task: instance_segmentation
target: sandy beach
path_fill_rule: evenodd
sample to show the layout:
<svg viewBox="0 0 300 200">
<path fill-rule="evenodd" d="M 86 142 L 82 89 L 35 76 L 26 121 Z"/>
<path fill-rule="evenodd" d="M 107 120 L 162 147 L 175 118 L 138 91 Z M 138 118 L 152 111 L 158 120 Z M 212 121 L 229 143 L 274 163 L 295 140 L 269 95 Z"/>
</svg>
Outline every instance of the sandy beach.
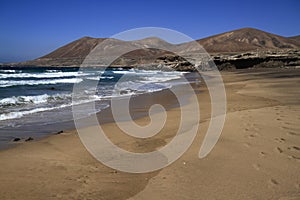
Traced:
<svg viewBox="0 0 300 200">
<path fill-rule="evenodd" d="M 257 70 L 222 72 L 222 76 L 225 84 L 227 97 L 227 113 L 225 125 L 220 138 L 217 144 L 209 155 L 203 159 L 198 158 L 199 149 L 210 120 L 210 102 L 207 88 L 203 85 L 199 86 L 198 98 L 201 111 L 200 129 L 192 145 L 182 157 L 166 168 L 155 172 L 143 174 L 133 174 L 116 171 L 105 166 L 92 157 L 83 146 L 75 130 L 68 131 L 37 141 L 31 141 L 0 152 L 0 199 L 6 200 L 15 199 L 25 200 L 58 199 L 91 199 L 95 200 L 106 199 L 134 199 L 138 200 L 155 199 L 206 199 L 272 199 L 289 200 L 300 199 L 300 92 L 299 88 L 300 80 L 300 69 L 269 69 Z M 111 140 L 120 147 L 133 152 L 148 152 L 165 145 L 174 135 L 178 127 L 180 112 L 180 108 L 172 108 L 167 111 L 168 117 L 166 125 L 160 134 L 148 139 L 133 139 L 121 132 L 114 123 L 107 123 L 102 125 Z M 148 116 L 134 120 L 139 124 L 147 124 L 149 120 Z"/>
</svg>

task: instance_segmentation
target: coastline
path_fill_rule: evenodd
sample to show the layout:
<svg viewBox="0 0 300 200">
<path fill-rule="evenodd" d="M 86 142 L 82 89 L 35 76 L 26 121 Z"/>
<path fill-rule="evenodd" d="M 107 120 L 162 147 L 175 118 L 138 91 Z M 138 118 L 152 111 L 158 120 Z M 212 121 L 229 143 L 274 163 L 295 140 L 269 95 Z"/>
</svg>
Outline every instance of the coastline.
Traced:
<svg viewBox="0 0 300 200">
<path fill-rule="evenodd" d="M 244 199 L 251 199 L 256 198 L 265 199 L 296 198 L 300 196 L 299 151 L 300 142 L 299 137 L 300 124 L 299 126 L 300 96 L 298 86 L 300 79 L 300 70 L 269 69 L 271 70 L 246 70 L 231 72 L 222 72 L 227 94 L 228 113 L 223 132 L 219 141 L 209 156 L 201 160 L 197 156 L 204 134 L 209 122 L 210 112 L 209 94 L 205 86 L 200 86 L 198 96 L 201 112 L 200 130 L 194 142 L 190 148 L 181 158 L 171 165 L 159 171 L 145 174 L 130 174 L 116 171 L 101 164 L 90 155 L 82 145 L 75 130 L 71 130 L 37 141 L 26 143 L 10 149 L 0 151 L 0 171 L 1 199 L 131 199 L 159 199 L 163 197 L 167 199 L 213 199 L 217 198 Z M 169 96 L 163 100 L 171 108 L 167 111 L 168 120 L 162 133 L 149 139 L 132 140 L 118 129 L 114 123 L 103 123 L 103 128 L 112 134 L 107 136 L 119 146 L 132 152 L 148 152 L 165 145 L 173 136 L 177 126 L 180 114 L 179 109 Z M 140 104 L 134 113 L 141 114 L 134 120 L 139 124 L 147 124 L 149 119 L 143 116 L 148 109 Z"/>
<path fill-rule="evenodd" d="M 25 126 L 14 128 L 16 129 L 7 128 L 0 130 L 0 132 L 10 138 L 10 140 L 6 140 L 0 141 L 0 151 L 3 150 L 16 147 L 16 146 L 32 141 L 32 140 L 37 141 L 42 140 L 45 138 L 55 135 L 60 134 L 65 131 L 71 131 L 76 129 L 75 125 L 73 120 L 69 120 L 65 121 L 54 123 L 45 124 L 41 125 L 36 123 L 29 126 Z M 173 93 L 168 89 L 164 89 L 160 90 L 141 94 L 136 94 L 129 97 L 125 96 L 120 98 L 130 98 L 130 111 L 132 119 L 136 119 L 147 116 L 149 108 L 155 103 L 161 104 L 166 110 L 173 108 L 180 106 L 179 105 Z M 97 113 L 96 115 L 100 124 L 110 123 L 114 122 L 111 110 L 110 99 L 106 100 L 101 100 L 108 103 L 108 106 Z M 199 77 L 197 73 L 189 73 L 184 77 L 193 85 L 198 84 Z M 10 136 L 6 133 L 13 132 L 17 137 Z M 182 87 L 180 84 L 172 86 L 178 88 Z M 188 97 L 184 97 L 186 105 L 188 102 Z M 87 122 L 89 121 L 89 117 L 85 117 Z M 15 138 L 19 141 L 14 141 Z"/>
</svg>

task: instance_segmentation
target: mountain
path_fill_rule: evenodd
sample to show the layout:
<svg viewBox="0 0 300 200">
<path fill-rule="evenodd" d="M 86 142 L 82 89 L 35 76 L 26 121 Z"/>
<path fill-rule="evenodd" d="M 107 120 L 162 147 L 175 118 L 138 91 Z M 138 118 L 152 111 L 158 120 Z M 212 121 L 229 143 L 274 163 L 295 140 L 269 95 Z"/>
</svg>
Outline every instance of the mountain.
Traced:
<svg viewBox="0 0 300 200">
<path fill-rule="evenodd" d="M 72 58 L 76 58 L 85 57 L 89 54 L 91 50 L 97 46 L 98 44 L 104 40 L 106 39 L 104 38 L 99 38 L 83 37 L 83 38 L 76 40 L 64 46 L 59 48 L 52 52 L 40 58 L 40 59 L 44 59 L 63 58 L 67 58 L 65 57 Z"/>
<path fill-rule="evenodd" d="M 168 43 L 162 39 L 153 37 L 132 41 L 124 41 L 115 39 L 83 37 L 57 49 L 50 53 L 34 60 L 15 64 L 18 65 L 46 66 L 80 66 L 84 61 L 87 55 L 101 43 L 103 49 L 107 49 L 109 53 L 108 55 L 102 56 L 103 63 L 95 63 L 95 65 L 108 64 L 106 63 L 108 57 L 113 58 L 123 52 L 123 50 L 132 50 L 131 52 L 126 54 L 115 60 L 114 65 L 120 65 L 127 66 L 132 65 L 152 63 L 159 58 L 166 56 L 172 55 L 172 53 L 167 51 L 159 50 L 162 47 L 166 47 L 177 52 L 193 52 L 195 47 L 192 42 L 189 42 L 177 45 Z M 273 50 L 296 49 L 300 48 L 300 36 L 290 37 L 290 38 L 281 36 L 251 28 L 243 28 L 197 40 L 195 41 L 203 46 L 206 51 L 210 53 L 234 53 L 262 50 Z M 149 44 L 155 48 L 150 48 Z M 140 49 L 144 47 L 149 49 Z M 167 62 L 169 62 L 170 58 L 169 56 Z"/>
<path fill-rule="evenodd" d="M 84 37 L 82 38 L 74 41 L 57 49 L 50 53 L 46 55 L 32 61 L 29 61 L 21 63 L 23 65 L 46 66 L 78 66 L 82 63 L 85 58 L 91 51 L 93 49 L 101 42 L 105 40 L 105 38 L 98 38 Z"/>
<path fill-rule="evenodd" d="M 290 37 L 288 38 L 291 39 L 298 43 L 300 43 L 300 35 L 296 36 Z"/>
<path fill-rule="evenodd" d="M 138 64 L 143 63 L 150 63 L 154 62 L 157 58 L 163 55 L 167 54 L 167 52 L 159 49 L 162 47 L 167 47 L 171 48 L 175 46 L 159 38 L 151 37 L 140 40 L 130 41 L 124 41 L 112 38 L 99 38 L 83 37 L 68 44 L 59 48 L 56 50 L 46 55 L 31 61 L 22 62 L 17 65 L 40 66 L 80 66 L 80 65 L 88 62 L 87 66 L 88 65 L 92 65 L 103 66 L 109 64 L 107 61 L 114 60 L 113 65 L 117 65 L 122 66 Z M 89 54 L 97 48 L 100 49 L 105 49 L 105 51 L 97 51 L 102 53 L 101 55 L 97 55 L 100 53 L 95 53 Z M 150 48 L 149 44 L 156 48 Z M 97 58 L 91 58 L 91 56 L 97 56 Z M 129 52 L 123 55 L 124 51 Z M 122 55 L 120 58 L 119 55 Z M 85 59 L 89 59 L 88 61 Z"/>
<path fill-rule="evenodd" d="M 292 38 L 289 38 L 273 34 L 256 29 L 252 28 L 244 28 L 224 33 L 208 37 L 203 39 L 197 40 L 206 50 L 211 53 L 216 52 L 240 52 L 251 51 L 259 49 L 259 50 L 270 49 L 291 49 L 300 47 L 300 41 Z"/>
</svg>

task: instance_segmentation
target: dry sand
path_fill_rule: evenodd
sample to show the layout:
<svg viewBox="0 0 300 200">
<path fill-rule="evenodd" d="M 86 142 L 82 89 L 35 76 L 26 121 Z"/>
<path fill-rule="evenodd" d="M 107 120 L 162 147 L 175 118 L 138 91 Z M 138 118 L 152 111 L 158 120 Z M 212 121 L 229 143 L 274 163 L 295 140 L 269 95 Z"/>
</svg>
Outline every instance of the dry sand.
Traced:
<svg viewBox="0 0 300 200">
<path fill-rule="evenodd" d="M 120 172 L 106 167 L 94 159 L 81 144 L 76 131 L 70 131 L 38 141 L 34 141 L 0 152 L 0 199 L 31 199 L 98 199 L 197 199 L 300 199 L 300 92 L 299 88 L 300 80 L 300 70 L 274 70 L 254 71 L 227 72 L 222 73 L 225 84 L 227 95 L 228 111 L 224 128 L 221 137 L 211 153 L 204 159 L 198 159 L 199 148 L 209 122 L 210 103 L 207 90 L 203 85 L 200 89 L 199 99 L 201 110 L 201 117 L 200 130 L 193 144 L 181 158 L 169 166 L 159 171 L 145 174 L 132 174 Z M 149 139 L 141 140 L 135 140 L 121 133 L 114 123 L 103 124 L 103 129 L 110 133 L 111 140 L 121 147 L 134 152 L 147 152 L 164 145 L 170 140 L 176 131 L 180 113 L 178 108 L 174 108 L 168 111 L 168 120 L 166 126 L 160 134 Z M 135 120 L 141 124 L 146 124 L 149 119 L 146 117 Z"/>
</svg>

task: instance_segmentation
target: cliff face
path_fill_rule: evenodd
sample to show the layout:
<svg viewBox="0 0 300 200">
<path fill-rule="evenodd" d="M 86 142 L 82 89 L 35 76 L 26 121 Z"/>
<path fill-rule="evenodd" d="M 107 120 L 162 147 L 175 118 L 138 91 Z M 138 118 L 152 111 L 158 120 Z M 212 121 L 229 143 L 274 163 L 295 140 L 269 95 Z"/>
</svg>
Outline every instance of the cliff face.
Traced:
<svg viewBox="0 0 300 200">
<path fill-rule="evenodd" d="M 131 41 L 123 41 L 114 39 L 84 37 L 61 47 L 54 51 L 46 55 L 31 61 L 14 64 L 17 65 L 44 66 L 80 66 L 88 54 L 99 44 L 106 45 L 104 48 L 110 49 L 110 56 L 119 55 L 120 49 L 138 49 L 122 56 L 116 60 L 113 64 L 117 66 L 135 66 L 143 64 L 150 64 L 157 63 L 170 64 L 170 60 L 175 60 L 171 57 L 177 56 L 167 51 L 158 50 L 160 46 L 168 47 L 177 51 L 184 52 L 193 52 L 194 48 L 191 42 L 176 45 L 168 43 L 158 38 L 146 38 L 141 40 Z M 285 51 L 300 48 L 300 36 L 297 36 L 288 38 L 251 28 L 244 28 L 216 35 L 202 39 L 196 41 L 203 46 L 206 51 L 211 54 L 221 53 L 222 54 L 237 54 L 248 51 L 257 52 L 265 51 L 269 50 L 274 51 Z M 146 47 L 147 48 L 149 44 L 158 48 L 140 49 L 138 48 Z M 163 60 L 164 57 L 168 59 Z M 187 64 L 183 64 L 185 67 Z"/>
</svg>

